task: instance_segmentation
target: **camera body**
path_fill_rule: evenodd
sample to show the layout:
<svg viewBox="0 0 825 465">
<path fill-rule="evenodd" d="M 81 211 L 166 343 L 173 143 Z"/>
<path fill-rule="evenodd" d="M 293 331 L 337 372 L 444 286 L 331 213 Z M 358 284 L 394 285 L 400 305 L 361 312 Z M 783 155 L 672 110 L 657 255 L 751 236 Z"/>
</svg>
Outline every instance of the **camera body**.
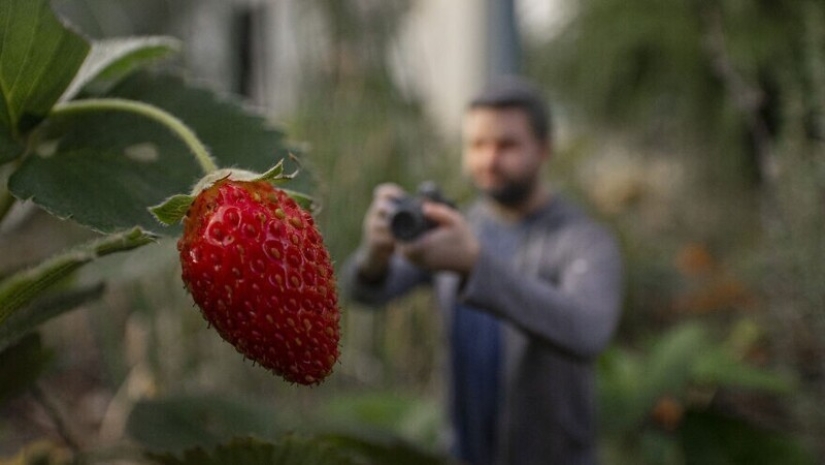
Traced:
<svg viewBox="0 0 825 465">
<path fill-rule="evenodd" d="M 437 184 L 432 181 L 424 181 L 418 187 L 415 195 L 402 197 L 396 200 L 393 210 L 389 214 L 389 223 L 391 231 L 394 237 L 403 241 L 413 241 L 424 233 L 436 227 L 436 224 L 425 217 L 422 211 L 422 206 L 425 201 L 437 202 L 455 208 L 454 204 L 443 196 Z"/>
</svg>

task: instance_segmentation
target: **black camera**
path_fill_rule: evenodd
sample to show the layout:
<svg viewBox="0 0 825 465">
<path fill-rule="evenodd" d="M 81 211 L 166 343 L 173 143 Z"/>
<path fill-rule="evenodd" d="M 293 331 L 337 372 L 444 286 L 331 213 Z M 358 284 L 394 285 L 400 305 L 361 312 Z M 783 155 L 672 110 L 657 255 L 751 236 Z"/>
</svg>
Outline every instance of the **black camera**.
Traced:
<svg viewBox="0 0 825 465">
<path fill-rule="evenodd" d="M 431 181 L 425 181 L 418 186 L 416 195 L 403 197 L 396 200 L 393 210 L 389 214 L 389 223 L 392 234 L 398 239 L 404 241 L 411 241 L 417 238 L 422 234 L 436 227 L 435 223 L 423 216 L 422 207 L 424 201 L 430 201 L 444 204 L 456 208 L 452 202 L 444 198 L 437 184 Z"/>
</svg>

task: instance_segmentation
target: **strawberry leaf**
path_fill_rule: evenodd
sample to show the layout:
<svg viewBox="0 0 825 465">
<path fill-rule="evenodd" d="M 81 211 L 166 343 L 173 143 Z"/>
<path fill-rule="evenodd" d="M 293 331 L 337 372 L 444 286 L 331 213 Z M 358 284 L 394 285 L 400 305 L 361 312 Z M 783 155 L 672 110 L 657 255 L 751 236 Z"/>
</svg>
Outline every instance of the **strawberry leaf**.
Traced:
<svg viewBox="0 0 825 465">
<path fill-rule="evenodd" d="M 194 196 L 185 194 L 179 194 L 170 197 L 160 204 L 152 207 L 149 209 L 158 221 L 167 226 L 176 224 L 182 220 L 195 198 Z"/>
<path fill-rule="evenodd" d="M 125 77 L 142 66 L 178 52 L 180 48 L 180 42 L 174 38 L 157 36 L 152 37 L 117 38 L 96 41 L 91 44 L 91 50 L 77 74 L 60 99 L 63 103 L 73 98 L 85 90 L 93 94 L 99 94 L 107 91 Z"/>
<path fill-rule="evenodd" d="M 0 29 L 2 37 L 0 44 L 0 125 L 4 126 L 7 134 L 16 139 L 40 122 L 46 116 L 73 79 L 88 53 L 90 46 L 86 40 L 60 23 L 50 8 L 48 0 L 1 0 L 0 5 Z"/>
<path fill-rule="evenodd" d="M 151 455 L 152 459 L 163 465 L 221 465 L 225 464 L 244 465 L 341 465 L 356 464 L 352 460 L 341 454 L 321 440 L 288 435 L 283 437 L 274 443 L 270 443 L 250 438 L 244 439 L 236 439 L 225 445 L 221 445 L 210 451 L 200 448 L 192 449 L 185 452 L 182 460 L 172 455 Z"/>
<path fill-rule="evenodd" d="M 149 454 L 150 458 L 162 465 L 216 465 L 220 464 L 247 465 L 345 465 L 351 464 L 372 465 L 396 464 L 401 465 L 447 465 L 456 463 L 447 458 L 425 453 L 410 445 L 398 440 L 367 439 L 348 435 L 334 435 L 301 436 L 293 434 L 286 434 L 271 443 L 251 438 L 237 438 L 225 444 L 209 449 L 199 447 L 186 450 L 181 457 L 171 454 Z"/>
<path fill-rule="evenodd" d="M 144 399 L 137 402 L 130 412 L 126 425 L 129 436 L 147 450 L 158 452 L 178 454 L 198 447 L 211 449 L 235 437 L 250 436 L 265 438 L 274 437 L 287 427 L 276 407 L 264 404 L 252 399 L 234 396 L 225 392 L 218 394 L 181 395 L 155 399 Z"/>
<path fill-rule="evenodd" d="M 281 159 L 291 160 L 290 154 L 295 150 L 287 144 L 284 132 L 232 95 L 223 95 L 192 85 L 179 76 L 172 74 L 158 74 L 140 73 L 131 77 L 113 90 L 111 96 L 143 101 L 153 104 L 170 112 L 185 122 L 207 146 L 220 167 L 243 169 L 256 172 L 265 172 Z M 303 177 L 290 183 L 295 189 L 306 190 L 308 178 Z M 189 185 L 182 192 L 186 192 L 204 173 L 192 173 Z M 293 171 L 294 167 L 286 166 L 283 168 Z"/>
<path fill-rule="evenodd" d="M 338 451 L 356 460 L 358 464 L 381 465 L 391 463 L 395 465 L 460 465 L 446 457 L 441 457 L 425 451 L 414 445 L 393 435 L 375 434 L 356 435 L 352 434 L 337 434 L 333 433 L 316 436 L 321 440 Z"/>
<path fill-rule="evenodd" d="M 176 235 L 180 227 L 165 227 L 147 210 L 176 194 L 189 193 L 203 173 L 187 147 L 166 128 L 154 121 L 134 114 L 110 112 L 67 114 L 52 122 L 44 138 L 55 142 L 55 149 L 42 156 L 29 156 L 9 181 L 9 189 L 18 198 L 29 199 L 58 217 L 69 218 L 93 229 L 107 233 L 137 226 L 162 235 Z M 288 158 L 289 152 L 283 133 L 230 97 L 219 97 L 211 91 L 191 86 L 180 77 L 167 74 L 136 73 L 114 87 L 108 96 L 150 103 L 174 115 L 192 129 L 206 146 L 219 166 L 264 172 L 280 159 Z M 308 177 L 302 176 L 288 182 L 289 187 L 303 191 L 308 190 Z"/>
<path fill-rule="evenodd" d="M 69 150 L 61 150 L 50 158 L 29 157 L 9 179 L 9 189 L 17 198 L 29 199 L 53 215 L 61 218 L 70 219 L 106 234 L 136 225 L 160 233 L 166 229 L 149 213 L 148 206 L 160 203 L 165 198 L 179 192 L 185 192 L 189 172 L 197 172 L 197 166 L 187 166 L 188 154 L 182 147 L 176 154 L 178 162 L 160 163 L 156 157 L 135 159 L 130 154 L 131 147 L 125 147 L 121 150 L 104 147 L 88 147 Z M 154 153 L 160 151 L 152 145 L 134 144 Z M 159 138 L 167 135 L 158 133 Z"/>
</svg>

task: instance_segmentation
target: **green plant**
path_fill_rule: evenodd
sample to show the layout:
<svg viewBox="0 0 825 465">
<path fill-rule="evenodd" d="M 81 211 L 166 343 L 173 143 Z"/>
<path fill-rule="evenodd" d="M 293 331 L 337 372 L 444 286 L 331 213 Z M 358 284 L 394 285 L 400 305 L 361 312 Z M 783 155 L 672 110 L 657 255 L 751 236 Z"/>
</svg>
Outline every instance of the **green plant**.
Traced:
<svg viewBox="0 0 825 465">
<path fill-rule="evenodd" d="M 718 341 L 707 325 L 696 321 L 683 322 L 657 337 L 642 352 L 612 347 L 600 361 L 599 372 L 602 434 L 609 463 L 689 464 L 694 463 L 776 463 L 781 456 L 782 463 L 809 464 L 815 463 L 801 442 L 786 434 L 729 414 L 714 406 L 714 397 L 726 390 L 753 392 L 774 396 L 789 396 L 797 384 L 794 380 L 748 362 L 744 356 L 756 333 L 752 322 L 743 319 L 727 340 Z"/>
<path fill-rule="evenodd" d="M 290 153 L 284 133 L 244 107 L 240 101 L 193 85 L 177 72 L 161 69 L 154 62 L 174 55 L 181 45 L 174 39 L 159 37 L 90 41 L 61 22 L 53 13 L 47 0 L 0 0 L 0 34 L 3 38 L 0 56 L 0 219 L 35 206 L 57 218 L 69 220 L 88 229 L 94 239 L 22 269 L 0 269 L 0 359 L 4 364 L 0 380 L 0 402 L 29 389 L 39 393 L 36 380 L 52 356 L 37 334 L 42 323 L 101 296 L 106 282 L 80 285 L 72 278 L 77 270 L 103 256 L 148 246 L 161 237 L 179 235 L 180 227 L 161 225 L 148 208 L 191 188 L 204 174 L 224 165 L 262 173 Z M 407 463 L 444 463 L 441 459 L 416 453 L 404 444 L 384 444 L 352 437 L 310 436 L 299 439 L 284 436 L 269 442 L 241 438 L 227 445 L 210 444 L 211 449 L 191 449 L 180 458 L 160 452 L 146 457 L 138 447 L 138 459 L 164 463 L 204 463 L 207 455 L 222 463 L 341 463 L 345 456 L 362 463 L 382 463 L 388 454 L 409 459 Z M 84 449 L 65 435 L 71 454 L 64 462 L 110 461 L 114 458 Z M 310 191 L 306 176 L 288 181 L 289 190 Z M 16 458 L 25 463 L 35 455 L 27 447 Z M 46 406 L 53 406 L 48 398 L 38 395 Z M 54 413 L 55 422 L 62 422 L 57 408 Z"/>
<path fill-rule="evenodd" d="M 736 267 L 735 273 L 753 293 L 747 310 L 757 312 L 767 331 L 766 357 L 776 369 L 797 373 L 800 383 L 794 396 L 784 399 L 794 416 L 794 430 L 825 458 L 821 438 L 825 432 L 825 410 L 819 405 L 825 391 L 825 314 L 823 310 L 824 249 L 821 245 L 825 218 L 821 213 L 825 186 L 823 146 L 825 103 L 825 4 L 816 1 L 770 2 L 755 0 L 592 0 L 575 4 L 576 13 L 555 39 L 534 47 L 526 64 L 554 88 L 557 99 L 578 121 L 588 125 L 586 142 L 605 154 L 599 161 L 619 160 L 620 164 L 609 173 L 615 182 L 593 182 L 588 193 L 608 207 L 620 206 L 620 214 L 612 213 L 632 252 L 629 312 L 636 332 L 664 309 L 670 284 L 654 257 L 670 257 L 671 241 L 704 242 Z M 646 169 L 620 172 L 639 159 Z M 703 305 L 696 301 L 682 309 L 693 312 Z M 658 164 L 663 170 L 647 170 Z"/>
</svg>

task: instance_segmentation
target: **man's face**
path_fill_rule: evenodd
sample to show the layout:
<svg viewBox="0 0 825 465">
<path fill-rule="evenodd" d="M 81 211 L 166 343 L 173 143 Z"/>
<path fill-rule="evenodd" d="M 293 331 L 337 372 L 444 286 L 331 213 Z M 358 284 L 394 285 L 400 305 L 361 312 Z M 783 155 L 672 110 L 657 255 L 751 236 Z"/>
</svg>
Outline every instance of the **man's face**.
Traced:
<svg viewBox="0 0 825 465">
<path fill-rule="evenodd" d="M 525 202 L 537 184 L 542 164 L 549 155 L 549 147 L 537 138 L 531 128 L 527 114 L 519 108 L 481 108 L 470 109 L 465 116 L 463 127 L 463 167 L 477 188 L 500 203 L 509 206 L 517 206 Z"/>
</svg>

